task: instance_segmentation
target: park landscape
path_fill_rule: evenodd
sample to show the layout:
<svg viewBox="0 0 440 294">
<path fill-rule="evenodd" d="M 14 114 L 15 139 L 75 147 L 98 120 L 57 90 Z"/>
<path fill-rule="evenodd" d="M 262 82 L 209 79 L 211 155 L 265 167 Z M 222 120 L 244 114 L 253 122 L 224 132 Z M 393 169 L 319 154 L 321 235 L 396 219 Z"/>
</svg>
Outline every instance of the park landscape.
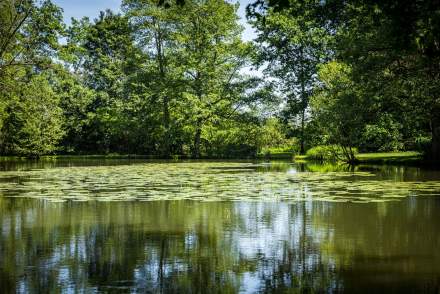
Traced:
<svg viewBox="0 0 440 294">
<path fill-rule="evenodd" d="M 63 0 L 0 0 L 0 293 L 340 293 L 436 293 L 440 292 L 440 69 L 440 6 L 437 1 L 311 0 L 265 0 L 245 1 L 205 0 L 130 0 L 75 3 Z"/>
</svg>

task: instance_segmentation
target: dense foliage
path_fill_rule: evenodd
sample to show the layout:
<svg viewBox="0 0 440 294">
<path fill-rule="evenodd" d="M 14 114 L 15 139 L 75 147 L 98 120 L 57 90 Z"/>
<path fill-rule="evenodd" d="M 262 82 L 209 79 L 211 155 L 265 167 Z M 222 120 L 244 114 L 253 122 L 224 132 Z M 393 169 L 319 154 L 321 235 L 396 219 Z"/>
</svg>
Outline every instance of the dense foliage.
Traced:
<svg viewBox="0 0 440 294">
<path fill-rule="evenodd" d="M 98 14 L 96 19 L 74 19 L 68 27 L 63 22 L 62 10 L 49 0 L 0 0 L 0 151 L 2 155 L 20 155 L 37 157 L 43 154 L 106 154 L 110 153 L 154 155 L 164 157 L 179 155 L 195 157 L 240 157 L 266 153 L 270 150 L 293 150 L 302 153 L 315 146 L 338 144 L 347 160 L 354 161 L 356 148 L 362 152 L 410 150 L 421 150 L 434 159 L 440 158 L 440 8 L 436 1 L 309 0 L 303 1 L 258 0 L 247 7 L 248 20 L 258 33 L 254 43 L 244 42 L 241 37 L 242 30 L 237 13 L 238 5 L 224 0 L 189 0 L 183 1 L 123 0 L 120 14 L 107 10 Z M 259 67 L 263 76 L 251 75 L 253 67 Z"/>
<path fill-rule="evenodd" d="M 265 127 L 267 118 L 258 114 L 265 99 L 257 78 L 244 74 L 244 68 L 251 65 L 251 44 L 243 42 L 241 38 L 242 27 L 238 23 L 237 6 L 221 0 L 167 2 L 127 0 L 122 3 L 122 13 L 116 14 L 108 10 L 100 13 L 96 19 L 74 19 L 68 28 L 62 21 L 62 11 L 49 1 L 25 1 L 1 0 L 0 81 L 2 89 L 0 103 L 0 145 L 2 154 L 33 156 L 56 153 L 93 154 L 121 153 L 154 155 L 166 157 L 176 154 L 196 157 L 255 156 L 269 136 L 285 136 Z"/>
<path fill-rule="evenodd" d="M 310 131 L 319 134 L 320 142 L 314 137 L 305 145 L 328 144 L 338 144 L 346 148 L 358 147 L 362 151 L 389 151 L 403 149 L 413 149 L 423 141 L 424 148 L 433 159 L 440 159 L 440 6 L 438 1 L 386 1 L 364 0 L 336 1 L 259 0 L 248 7 L 248 17 L 259 31 L 259 50 L 265 62 L 270 64 L 286 55 L 293 59 L 297 54 L 297 48 L 309 48 L 305 60 L 286 60 L 281 65 L 286 72 L 280 78 L 280 83 L 285 83 L 290 74 L 300 81 L 304 61 L 309 68 L 310 105 L 303 104 L 306 109 L 306 124 L 310 124 Z M 301 83 L 289 83 L 296 89 L 295 100 L 301 100 L 303 96 Z M 269 45 L 282 52 L 270 56 L 266 53 Z M 324 59 L 311 58 L 324 54 Z M 426 138 L 431 138 L 427 149 Z M 307 35 L 306 45 L 302 35 Z"/>
</svg>

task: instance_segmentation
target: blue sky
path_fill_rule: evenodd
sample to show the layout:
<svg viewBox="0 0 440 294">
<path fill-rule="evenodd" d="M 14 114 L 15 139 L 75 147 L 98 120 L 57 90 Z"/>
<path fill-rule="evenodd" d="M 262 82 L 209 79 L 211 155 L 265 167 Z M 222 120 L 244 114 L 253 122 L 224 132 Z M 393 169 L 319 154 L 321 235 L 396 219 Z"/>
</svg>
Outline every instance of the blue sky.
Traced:
<svg viewBox="0 0 440 294">
<path fill-rule="evenodd" d="M 77 18 L 82 18 L 83 16 L 87 16 L 93 19 L 98 16 L 99 11 L 104 10 L 108 8 L 115 11 L 118 11 L 122 0 L 53 0 L 54 3 L 63 8 L 64 12 L 64 16 L 65 22 L 69 24 L 72 17 Z M 243 33 L 243 40 L 252 40 L 255 35 L 251 27 L 247 24 L 245 16 L 245 7 L 253 0 L 239 0 L 240 6 L 238 14 L 241 18 L 241 22 L 245 29 Z"/>
</svg>

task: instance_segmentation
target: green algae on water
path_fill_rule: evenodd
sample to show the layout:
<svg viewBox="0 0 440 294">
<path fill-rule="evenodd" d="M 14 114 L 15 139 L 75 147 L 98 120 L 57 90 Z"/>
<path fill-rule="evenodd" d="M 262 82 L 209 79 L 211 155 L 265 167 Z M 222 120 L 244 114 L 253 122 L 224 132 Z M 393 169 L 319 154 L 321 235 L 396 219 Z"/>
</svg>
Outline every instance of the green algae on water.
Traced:
<svg viewBox="0 0 440 294">
<path fill-rule="evenodd" d="M 148 163 L 131 165 L 68 167 L 23 171 L 9 171 L 0 173 L 0 194 L 7 197 L 20 197 L 41 199 L 54 202 L 77 201 L 146 201 L 169 200 L 222 201 L 284 201 L 288 202 L 305 201 L 349 202 L 360 203 L 395 201 L 409 196 L 428 195 L 440 195 L 440 181 L 397 181 L 393 179 L 379 178 L 374 172 L 362 171 L 298 172 L 293 164 L 282 169 L 272 169 L 266 164 L 219 162 L 173 163 Z"/>
</svg>

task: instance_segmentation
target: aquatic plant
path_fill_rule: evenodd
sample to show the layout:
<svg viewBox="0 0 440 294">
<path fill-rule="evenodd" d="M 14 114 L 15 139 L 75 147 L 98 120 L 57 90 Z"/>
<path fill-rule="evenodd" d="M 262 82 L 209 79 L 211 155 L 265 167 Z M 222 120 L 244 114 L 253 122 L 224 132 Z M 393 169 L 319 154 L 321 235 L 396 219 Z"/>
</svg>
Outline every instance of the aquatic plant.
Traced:
<svg viewBox="0 0 440 294">
<path fill-rule="evenodd" d="M 230 162 L 179 162 L 173 163 L 150 163 L 129 165 L 58 168 L 24 171 L 8 171 L 0 174 L 0 195 L 8 197 L 27 197 L 59 202 L 70 201 L 135 201 L 180 200 L 185 199 L 201 201 L 298 201 L 377 202 L 397 200 L 408 196 L 425 195 L 440 195 L 440 181 L 398 181 L 393 178 L 382 178 L 372 171 L 301 172 L 293 164 L 281 171 L 280 168 L 270 169 L 270 164 L 261 164 Z"/>
</svg>

